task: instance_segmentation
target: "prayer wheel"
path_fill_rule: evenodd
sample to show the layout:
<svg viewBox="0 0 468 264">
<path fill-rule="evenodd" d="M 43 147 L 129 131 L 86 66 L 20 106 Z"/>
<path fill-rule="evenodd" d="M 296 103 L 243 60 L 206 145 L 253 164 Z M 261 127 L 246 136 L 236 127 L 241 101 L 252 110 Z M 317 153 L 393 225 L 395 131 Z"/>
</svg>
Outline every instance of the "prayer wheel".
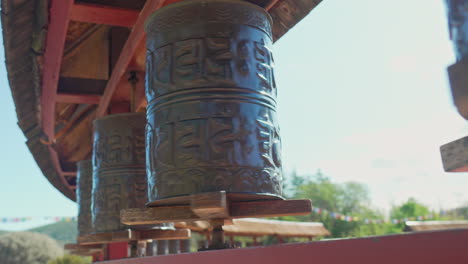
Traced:
<svg viewBox="0 0 468 264">
<path fill-rule="evenodd" d="M 225 190 L 231 197 L 281 199 L 281 146 L 276 109 L 276 97 L 277 91 L 273 71 L 271 19 L 268 13 L 260 7 L 245 1 L 225 0 L 194 0 L 175 3 L 159 9 L 146 22 L 147 44 L 146 94 L 148 103 L 146 136 L 147 146 L 149 205 L 155 205 L 168 198 L 185 197 L 192 194 Z"/>
<path fill-rule="evenodd" d="M 91 192 L 92 188 L 92 175 L 93 177 L 92 160 L 85 160 L 77 162 L 77 180 L 76 199 L 78 206 L 78 235 L 81 236 L 88 235 L 93 233 L 91 214 L 91 200 L 92 196 Z"/>
<path fill-rule="evenodd" d="M 456 54 L 457 60 L 468 57 L 468 1 L 464 0 L 446 0 L 448 9 L 448 14 L 450 35 L 454 45 L 454 49 Z"/>
<path fill-rule="evenodd" d="M 93 190 L 92 219 L 95 232 L 108 232 L 121 230 L 125 228 L 120 222 L 120 210 L 130 208 L 140 208 L 144 207 L 147 200 L 147 186 L 145 170 L 145 138 L 144 134 L 146 121 L 144 113 L 127 113 L 107 116 L 94 121 L 93 175 Z"/>
</svg>

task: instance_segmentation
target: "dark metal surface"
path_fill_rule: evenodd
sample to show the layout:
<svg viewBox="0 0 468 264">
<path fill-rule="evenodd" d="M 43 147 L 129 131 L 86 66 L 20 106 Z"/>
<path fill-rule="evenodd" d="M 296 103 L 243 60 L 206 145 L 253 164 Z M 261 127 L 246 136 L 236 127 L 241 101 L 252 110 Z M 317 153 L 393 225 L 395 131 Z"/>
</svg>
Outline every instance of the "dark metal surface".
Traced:
<svg viewBox="0 0 468 264">
<path fill-rule="evenodd" d="M 157 253 L 155 253 L 159 256 L 160 255 L 165 255 L 169 254 L 169 249 L 168 244 L 169 246 L 169 241 L 167 240 L 158 240 L 157 243 L 157 250 L 156 248 Z"/>
<path fill-rule="evenodd" d="M 181 253 L 186 253 L 190 252 L 190 241 L 192 240 L 188 239 L 182 239 L 184 240 L 179 240 L 180 244 L 180 249 Z"/>
<path fill-rule="evenodd" d="M 120 210 L 128 208 L 139 208 L 144 207 L 147 200 L 147 187 L 145 171 L 145 144 L 144 137 L 145 115 L 141 113 L 129 113 L 127 114 L 120 114 L 103 117 L 94 121 L 94 133 L 93 166 L 94 171 L 93 186 L 92 219 L 95 232 L 106 232 L 124 229 L 124 226 L 120 222 Z"/>
<path fill-rule="evenodd" d="M 169 240 L 169 247 L 168 245 L 169 249 L 169 254 L 179 254 L 180 252 L 180 247 L 179 240 Z"/>
<path fill-rule="evenodd" d="M 93 169 L 92 168 L 92 160 L 84 160 L 77 162 L 77 187 L 76 191 L 78 210 L 78 235 L 81 236 L 87 235 L 93 233 L 91 217 L 91 198 Z"/>
<path fill-rule="evenodd" d="M 149 197 L 150 205 L 161 199 L 199 193 L 225 190 L 229 193 L 264 195 L 275 199 L 281 195 L 281 146 L 276 113 L 276 86 L 273 71 L 274 64 L 272 54 L 271 18 L 262 8 L 243 1 L 225 0 L 202 1 L 195 0 L 176 3 L 161 9 L 151 16 L 147 22 L 147 80 L 146 88 L 148 104 L 147 113 L 148 124 L 146 129 Z"/>
<path fill-rule="evenodd" d="M 446 0 L 448 9 L 449 28 L 450 32 L 450 36 L 453 42 L 457 60 L 460 60 L 468 56 L 468 1 L 464 0 Z"/>
</svg>

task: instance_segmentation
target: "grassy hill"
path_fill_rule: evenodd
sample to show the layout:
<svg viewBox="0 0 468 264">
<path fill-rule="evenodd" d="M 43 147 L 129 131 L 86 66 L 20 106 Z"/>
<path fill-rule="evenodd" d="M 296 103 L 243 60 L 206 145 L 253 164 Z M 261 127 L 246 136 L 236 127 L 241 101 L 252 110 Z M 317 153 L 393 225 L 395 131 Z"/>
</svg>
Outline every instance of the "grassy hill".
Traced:
<svg viewBox="0 0 468 264">
<path fill-rule="evenodd" d="M 61 244 L 72 243 L 76 243 L 77 233 L 77 221 L 67 222 L 59 222 L 27 230 L 31 232 L 35 232 L 47 235 L 56 240 Z"/>
<path fill-rule="evenodd" d="M 8 233 L 8 231 L 6 231 L 0 230 L 0 235 L 2 235 Z"/>
</svg>

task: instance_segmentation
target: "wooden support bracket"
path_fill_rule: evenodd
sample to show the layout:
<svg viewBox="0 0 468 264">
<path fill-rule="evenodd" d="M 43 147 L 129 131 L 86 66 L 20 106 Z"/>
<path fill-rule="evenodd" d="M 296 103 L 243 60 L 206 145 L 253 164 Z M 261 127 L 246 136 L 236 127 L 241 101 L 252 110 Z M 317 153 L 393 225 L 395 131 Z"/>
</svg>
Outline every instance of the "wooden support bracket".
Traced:
<svg viewBox="0 0 468 264">
<path fill-rule="evenodd" d="M 163 229 L 141 230 L 137 230 L 127 229 L 127 230 L 111 232 L 103 233 L 99 233 L 82 236 L 78 237 L 77 240 L 80 245 L 84 245 L 103 244 L 119 242 L 127 242 L 143 240 L 170 240 L 189 239 L 192 232 L 188 229 L 162 230 Z"/>
<path fill-rule="evenodd" d="M 194 196 L 191 202 L 191 210 L 199 217 L 203 219 L 224 219 L 229 218 L 228 205 L 225 192 L 213 192 L 211 193 L 207 193 Z"/>
<path fill-rule="evenodd" d="M 468 172 L 468 136 L 463 138 L 462 138 L 452 142 L 444 145 L 440 148 L 444 170 L 447 172 Z"/>
<path fill-rule="evenodd" d="M 145 208 L 125 209 L 121 211 L 121 223 L 134 226 L 156 224 L 170 222 L 176 222 L 206 220 L 221 219 L 249 218 L 254 217 L 267 217 L 310 214 L 311 210 L 311 200 L 272 200 L 250 201 L 229 201 L 224 191 L 222 192 L 206 193 L 202 194 L 192 195 L 190 204 L 184 205 L 167 205 L 156 207 Z"/>
</svg>

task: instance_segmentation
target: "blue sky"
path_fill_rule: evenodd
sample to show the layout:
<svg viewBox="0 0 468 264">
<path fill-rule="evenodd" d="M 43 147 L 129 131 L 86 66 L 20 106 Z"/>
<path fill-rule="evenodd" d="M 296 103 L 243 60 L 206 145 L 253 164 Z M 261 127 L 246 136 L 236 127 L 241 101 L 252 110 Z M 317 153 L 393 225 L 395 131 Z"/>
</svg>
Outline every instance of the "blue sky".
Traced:
<svg viewBox="0 0 468 264">
<path fill-rule="evenodd" d="M 368 185 L 374 207 L 385 209 L 413 197 L 435 209 L 456 207 L 468 201 L 468 173 L 450 174 L 443 172 L 439 151 L 440 145 L 468 135 L 468 123 L 459 116 L 452 104 L 445 68 L 455 61 L 448 35 L 444 4 L 442 0 L 352 0 L 324 0 L 313 12 L 275 44 L 274 50 L 278 88 L 278 106 L 283 144 L 283 162 L 286 173 L 296 169 L 300 174 L 314 173 L 319 169 L 336 182 L 357 181 Z M 0 108 L 2 123 L 2 148 L 0 152 L 1 179 L 0 184 L 0 217 L 43 216 L 75 216 L 77 206 L 53 188 L 42 175 L 25 144 L 25 139 L 18 126 L 4 65 L 0 64 Z M 18 230 L 47 222 L 37 220 L 23 224 L 0 224 L 0 229 Z M 4 60 L 3 47 L 0 56 Z"/>
</svg>

